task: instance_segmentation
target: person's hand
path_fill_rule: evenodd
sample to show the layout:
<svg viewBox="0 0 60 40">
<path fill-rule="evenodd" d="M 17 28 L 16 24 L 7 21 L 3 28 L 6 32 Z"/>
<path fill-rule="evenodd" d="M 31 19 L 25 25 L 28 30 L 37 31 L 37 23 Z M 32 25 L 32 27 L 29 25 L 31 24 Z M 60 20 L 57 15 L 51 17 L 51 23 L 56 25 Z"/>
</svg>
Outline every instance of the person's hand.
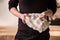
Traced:
<svg viewBox="0 0 60 40">
<path fill-rule="evenodd" d="M 53 12 L 49 9 L 50 10 L 45 11 L 40 14 L 40 18 L 43 18 L 47 16 L 52 16 Z"/>
<path fill-rule="evenodd" d="M 49 10 L 45 11 L 45 16 L 52 16 L 53 14 L 52 10 L 48 9 Z"/>
<path fill-rule="evenodd" d="M 39 16 L 40 18 L 44 18 L 45 16 L 45 12 L 42 12 Z"/>
<path fill-rule="evenodd" d="M 20 14 L 20 19 L 22 19 L 22 21 L 25 25 L 25 17 L 28 15 L 24 13 L 25 14 Z"/>
</svg>

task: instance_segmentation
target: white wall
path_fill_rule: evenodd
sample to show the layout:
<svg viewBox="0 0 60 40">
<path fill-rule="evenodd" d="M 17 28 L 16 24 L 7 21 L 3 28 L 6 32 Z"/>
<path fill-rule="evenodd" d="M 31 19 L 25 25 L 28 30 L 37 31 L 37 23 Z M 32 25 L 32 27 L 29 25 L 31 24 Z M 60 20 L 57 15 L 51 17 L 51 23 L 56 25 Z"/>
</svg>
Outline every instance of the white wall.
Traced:
<svg viewBox="0 0 60 40">
<path fill-rule="evenodd" d="M 8 7 L 8 1 L 10 0 L 0 0 L 0 26 L 11 25 L 17 25 L 17 17 L 14 16 L 9 12 Z"/>
</svg>

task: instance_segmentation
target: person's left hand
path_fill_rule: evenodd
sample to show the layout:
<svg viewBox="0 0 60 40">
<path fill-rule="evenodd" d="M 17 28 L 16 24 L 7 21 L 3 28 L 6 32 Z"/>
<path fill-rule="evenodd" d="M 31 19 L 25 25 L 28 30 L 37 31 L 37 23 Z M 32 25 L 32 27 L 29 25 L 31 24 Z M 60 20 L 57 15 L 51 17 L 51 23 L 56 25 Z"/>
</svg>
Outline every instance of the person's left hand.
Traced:
<svg viewBox="0 0 60 40">
<path fill-rule="evenodd" d="M 49 9 L 48 10 L 41 13 L 40 18 L 43 18 L 47 16 L 52 16 L 53 12 Z"/>
<path fill-rule="evenodd" d="M 45 11 L 45 16 L 52 16 L 53 14 L 52 10 L 48 9 L 49 10 Z"/>
</svg>

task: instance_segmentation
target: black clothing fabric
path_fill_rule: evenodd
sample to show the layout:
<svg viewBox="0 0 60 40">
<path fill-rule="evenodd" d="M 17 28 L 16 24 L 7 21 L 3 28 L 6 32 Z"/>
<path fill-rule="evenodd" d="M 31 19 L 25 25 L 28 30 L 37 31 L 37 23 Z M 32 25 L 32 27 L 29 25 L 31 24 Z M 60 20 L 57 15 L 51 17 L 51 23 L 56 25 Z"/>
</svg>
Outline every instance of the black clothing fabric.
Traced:
<svg viewBox="0 0 60 40">
<path fill-rule="evenodd" d="M 9 3 L 9 9 L 11 9 L 13 7 L 17 8 L 18 3 L 19 4 L 19 8 L 21 13 L 40 13 L 47 10 L 47 9 L 51 9 L 53 11 L 53 15 L 56 11 L 57 4 L 56 6 L 56 0 L 10 0 Z"/>
<path fill-rule="evenodd" d="M 10 0 L 9 3 L 9 10 L 13 7 L 15 7 L 17 10 L 18 3 L 19 5 L 20 13 L 40 13 L 47 10 L 47 9 L 51 9 L 53 11 L 53 15 L 56 11 L 56 6 L 57 8 L 56 1 L 57 0 Z M 33 30 L 33 29 L 28 27 L 28 25 L 24 24 L 21 19 L 19 19 L 18 24 L 18 29 L 17 33 L 15 37 L 15 40 L 49 40 L 50 35 L 49 34 L 49 28 L 45 31 L 41 33 L 37 32 L 39 31 Z"/>
<path fill-rule="evenodd" d="M 28 25 L 22 23 L 22 21 L 19 21 L 18 27 L 19 25 L 18 30 L 18 31 L 16 35 L 15 40 L 49 40 L 50 37 L 49 32 L 49 28 L 45 31 L 41 33 L 37 32 L 39 31 L 33 30 L 33 29 L 28 27 Z"/>
</svg>

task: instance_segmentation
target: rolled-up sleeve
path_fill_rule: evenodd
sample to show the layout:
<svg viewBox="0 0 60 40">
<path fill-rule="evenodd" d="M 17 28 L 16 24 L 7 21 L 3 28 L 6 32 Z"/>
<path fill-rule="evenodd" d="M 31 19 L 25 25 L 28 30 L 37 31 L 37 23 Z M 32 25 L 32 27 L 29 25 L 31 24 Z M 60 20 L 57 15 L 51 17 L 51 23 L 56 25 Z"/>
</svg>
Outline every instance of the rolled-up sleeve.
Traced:
<svg viewBox="0 0 60 40">
<path fill-rule="evenodd" d="M 55 13 L 57 9 L 56 0 L 50 0 L 48 4 L 48 9 L 51 9 L 53 11 L 53 15 Z"/>
<path fill-rule="evenodd" d="M 8 4 L 9 6 L 8 5 L 9 10 L 13 7 L 17 8 L 18 2 L 20 1 L 16 0 L 9 0 Z"/>
</svg>

